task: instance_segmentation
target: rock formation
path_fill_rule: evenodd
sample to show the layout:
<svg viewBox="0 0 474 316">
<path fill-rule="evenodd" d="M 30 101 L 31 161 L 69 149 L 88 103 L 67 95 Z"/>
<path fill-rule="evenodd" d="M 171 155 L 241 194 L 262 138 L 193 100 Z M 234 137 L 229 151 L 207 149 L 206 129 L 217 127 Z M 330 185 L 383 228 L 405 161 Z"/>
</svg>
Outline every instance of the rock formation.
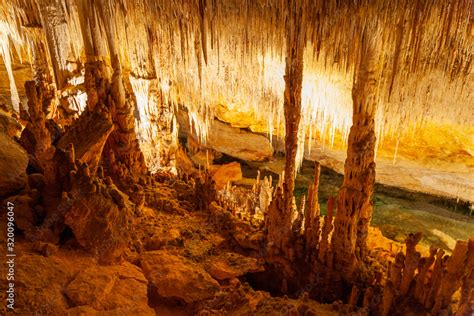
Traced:
<svg viewBox="0 0 474 316">
<path fill-rule="evenodd" d="M 350 279 L 357 261 L 363 261 L 367 251 L 366 247 L 368 228 L 372 214 L 371 198 L 375 181 L 375 164 L 374 160 L 375 148 L 374 118 L 376 104 L 377 82 L 379 74 L 380 52 L 375 39 L 368 32 L 363 35 L 360 51 L 360 60 L 354 80 L 352 95 L 353 99 L 353 124 L 349 135 L 347 155 L 344 174 L 344 183 L 338 195 L 337 210 L 334 226 L 335 233 L 332 238 L 332 249 L 336 266 Z"/>
<path fill-rule="evenodd" d="M 8 78 L 10 105 L 0 105 L 0 198 L 7 211 L 0 213 L 2 247 L 17 265 L 8 267 L 0 285 L 14 292 L 2 291 L 0 299 L 16 306 L 1 305 L 0 313 L 63 315 L 262 315 L 278 313 L 293 315 L 471 315 L 474 311 L 474 238 L 456 241 L 451 253 L 433 246 L 426 250 L 422 233 L 409 233 L 403 245 L 384 237 L 380 231 L 371 227 L 377 146 L 387 138 L 396 140 L 394 160 L 401 140 L 408 134 L 446 124 L 462 129 L 474 121 L 472 114 L 472 4 L 469 0 L 437 1 L 285 1 L 47 0 L 4 0 L 0 9 L 0 53 L 3 62 L 0 75 Z M 295 190 L 297 171 L 315 139 L 322 145 L 347 146 L 343 183 L 338 192 L 320 192 L 324 178 L 318 161 L 308 188 L 303 194 Z M 470 142 L 461 137 L 455 143 L 468 143 L 453 159 L 471 168 Z M 31 66 L 31 78 L 17 78 L 16 69 L 23 61 Z M 277 165 L 284 153 L 284 164 L 277 173 L 264 166 Z"/>
</svg>

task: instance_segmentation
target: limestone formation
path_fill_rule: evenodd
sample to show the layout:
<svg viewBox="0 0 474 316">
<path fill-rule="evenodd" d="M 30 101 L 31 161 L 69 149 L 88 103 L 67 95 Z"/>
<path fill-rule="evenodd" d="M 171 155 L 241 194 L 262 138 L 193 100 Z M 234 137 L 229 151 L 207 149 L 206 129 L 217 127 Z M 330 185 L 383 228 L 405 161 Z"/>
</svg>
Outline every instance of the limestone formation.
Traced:
<svg viewBox="0 0 474 316">
<path fill-rule="evenodd" d="M 278 210 L 281 212 L 281 221 L 277 221 L 275 225 L 281 225 L 283 229 L 289 232 L 291 229 L 291 221 L 292 205 L 294 186 L 294 179 L 296 175 L 295 165 L 298 143 L 298 135 L 301 112 L 301 99 L 303 75 L 303 55 L 306 42 L 306 3 L 294 3 L 288 2 L 288 15 L 285 27 L 286 45 L 287 53 L 285 67 L 285 85 L 284 102 L 285 124 L 285 152 L 286 156 L 285 165 L 285 171 L 283 185 L 283 208 Z M 281 247 L 287 247 L 288 245 L 284 243 Z M 270 238 L 277 238 L 275 235 Z"/>
<path fill-rule="evenodd" d="M 119 258 L 128 244 L 131 225 L 133 220 L 134 204 L 129 201 L 129 197 L 120 191 L 114 184 L 110 182 L 110 178 L 104 179 L 91 176 L 88 166 L 84 163 L 78 168 L 77 172 L 73 171 L 72 182 L 72 189 L 64 195 L 60 207 L 63 207 L 64 223 L 70 227 L 79 244 L 95 254 L 100 261 L 109 263 Z"/>
<path fill-rule="evenodd" d="M 352 90 L 353 106 L 353 124 L 349 135 L 347 155 L 344 174 L 344 183 L 338 194 L 337 209 L 334 226 L 335 231 L 332 238 L 332 247 L 335 263 L 345 276 L 350 279 L 358 261 L 363 261 L 367 253 L 366 244 L 368 229 L 372 214 L 372 204 L 371 200 L 375 178 L 375 164 L 374 160 L 375 150 L 375 132 L 374 119 L 376 104 L 377 83 L 380 66 L 380 50 L 373 35 L 368 32 L 362 38 L 360 61 L 355 76 Z"/>
<path fill-rule="evenodd" d="M 320 209 L 318 197 L 318 192 L 320 172 L 320 164 L 316 162 L 315 167 L 314 177 L 313 181 L 308 188 L 308 197 L 305 208 L 306 212 L 304 217 L 305 221 L 305 226 L 304 228 L 306 244 L 306 250 L 308 253 L 309 259 L 316 258 L 317 249 L 319 244 L 319 240 L 321 232 L 322 224 L 320 216 Z"/>
<path fill-rule="evenodd" d="M 271 144 L 265 136 L 254 134 L 245 130 L 230 126 L 215 119 L 210 127 L 209 134 L 205 144 L 206 147 L 211 149 L 239 159 L 250 161 L 262 161 L 270 159 L 273 154 L 273 149 Z M 189 134 L 192 130 L 188 126 L 187 118 L 182 118 L 187 115 L 180 114 L 179 124 L 183 128 L 187 128 Z"/>
<path fill-rule="evenodd" d="M 56 146 L 57 148 L 66 149 L 71 143 L 73 146 L 76 159 L 80 161 L 80 163 L 86 163 L 93 174 L 95 173 L 99 164 L 102 151 L 106 141 L 113 130 L 113 125 L 107 118 L 98 113 L 86 113 L 73 123 L 73 124 L 59 140 Z M 92 134 L 91 131 L 95 131 Z"/>
<path fill-rule="evenodd" d="M 220 189 L 229 182 L 232 182 L 242 180 L 242 173 L 240 164 L 237 162 L 231 162 L 233 163 L 226 164 L 215 168 L 215 170 L 211 171 L 212 177 L 216 185 L 216 188 Z"/>
<path fill-rule="evenodd" d="M 7 266 L 0 281 L 1 314 L 90 315 L 324 315 L 470 315 L 474 313 L 474 238 L 464 232 L 472 223 L 469 213 L 472 171 L 473 96 L 472 89 L 472 0 L 431 1 L 389 0 L 345 1 L 278 0 L 252 1 L 230 0 L 171 1 L 157 0 L 1 0 L 0 19 L 0 199 L 7 212 L 0 212 L 2 254 L 7 253 Z M 377 181 L 456 195 L 457 201 L 376 185 L 375 164 L 377 155 Z M 459 231 L 436 227 L 424 228 L 428 216 L 449 217 L 449 224 L 459 223 Z M 423 233 L 397 226 L 403 214 L 423 219 Z M 343 178 L 322 167 L 335 166 L 328 157 L 345 160 Z M 311 177 L 305 156 L 317 161 Z M 374 207 L 378 212 L 374 227 L 370 227 Z M 386 177 L 402 170 L 395 182 Z M 433 235 L 439 243 L 430 246 Z M 418 203 L 426 207 L 418 213 Z"/>
<path fill-rule="evenodd" d="M 25 82 L 25 87 L 28 100 L 28 118 L 29 122 L 23 131 L 20 139 L 20 143 L 26 150 L 33 160 L 35 165 L 46 178 L 46 183 L 50 185 L 56 181 L 56 175 L 57 171 L 53 159 L 55 152 L 55 148 L 52 144 L 56 137 L 51 132 L 54 127 L 50 121 L 47 122 L 44 110 L 52 100 L 48 97 L 44 88 L 32 81 Z"/>
</svg>

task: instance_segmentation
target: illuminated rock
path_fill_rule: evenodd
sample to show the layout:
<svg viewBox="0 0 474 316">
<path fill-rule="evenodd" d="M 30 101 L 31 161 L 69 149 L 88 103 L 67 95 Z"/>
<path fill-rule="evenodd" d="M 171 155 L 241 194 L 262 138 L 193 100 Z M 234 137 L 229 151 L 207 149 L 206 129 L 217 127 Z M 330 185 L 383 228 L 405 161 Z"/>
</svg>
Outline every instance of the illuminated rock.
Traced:
<svg viewBox="0 0 474 316">
<path fill-rule="evenodd" d="M 83 164 L 74 175 L 71 180 L 73 189 L 63 196 L 60 207 L 65 213 L 65 218 L 64 223 L 70 227 L 80 245 L 87 249 L 92 253 L 95 254 L 100 262 L 110 263 L 120 259 L 128 244 L 130 236 L 130 229 L 132 222 L 132 214 L 134 205 L 129 201 L 129 197 L 119 190 L 116 186 L 105 179 L 101 179 L 96 177 L 91 177 L 90 172 L 86 164 Z"/>
<path fill-rule="evenodd" d="M 26 183 L 26 170 L 28 163 L 28 156 L 25 150 L 6 134 L 0 131 L 0 171 L 1 175 L 0 180 L 0 191 L 2 196 L 22 189 Z"/>
<path fill-rule="evenodd" d="M 76 306 L 89 306 L 94 310 L 118 314 L 123 313 L 139 313 L 145 315 L 155 315 L 154 311 L 148 306 L 147 289 L 148 282 L 139 268 L 129 263 L 122 263 L 121 265 L 107 266 L 94 266 L 79 272 L 64 290 L 65 296 Z"/>
<path fill-rule="evenodd" d="M 259 265 L 256 259 L 252 258 L 245 257 L 236 253 L 225 253 L 225 254 L 216 258 L 212 258 L 212 261 L 207 269 L 207 271 L 211 276 L 217 280 L 222 280 L 229 279 L 241 276 L 248 273 L 260 272 L 264 271 L 263 266 Z"/>
<path fill-rule="evenodd" d="M 222 165 L 214 167 L 215 169 L 211 172 L 212 178 L 215 182 L 216 188 L 220 189 L 229 182 L 238 181 L 242 179 L 242 173 L 240 163 L 236 162 L 231 163 Z"/>
<path fill-rule="evenodd" d="M 165 251 L 154 251 L 144 253 L 141 258 L 141 266 L 147 279 L 151 284 L 153 291 L 161 297 L 179 299 L 187 303 L 191 303 L 210 298 L 219 290 L 219 285 L 207 272 L 191 263 L 188 263 L 184 260 Z"/>
<path fill-rule="evenodd" d="M 75 158 L 79 160 L 82 163 L 87 163 L 92 173 L 95 173 L 98 166 L 103 148 L 108 137 L 113 130 L 113 126 L 112 122 L 102 115 L 98 113 L 87 113 L 74 122 L 73 124 L 60 139 L 55 147 L 64 149 L 71 144 L 73 145 L 75 153 Z"/>
<path fill-rule="evenodd" d="M 191 142 L 196 143 L 196 146 L 203 146 L 218 152 L 223 153 L 236 158 L 249 161 L 263 161 L 269 159 L 273 156 L 273 149 L 269 140 L 264 136 L 260 135 L 228 125 L 217 120 L 213 121 L 208 134 L 205 144 L 199 144 L 198 139 L 193 130 L 190 126 L 188 113 L 180 111 L 177 116 L 179 125 L 183 133 L 191 137 Z"/>
<path fill-rule="evenodd" d="M 205 146 L 217 151 L 239 159 L 250 161 L 263 161 L 269 159 L 273 156 L 273 149 L 269 141 L 266 137 L 259 135 L 237 128 L 232 127 L 217 120 L 212 123 Z"/>
</svg>

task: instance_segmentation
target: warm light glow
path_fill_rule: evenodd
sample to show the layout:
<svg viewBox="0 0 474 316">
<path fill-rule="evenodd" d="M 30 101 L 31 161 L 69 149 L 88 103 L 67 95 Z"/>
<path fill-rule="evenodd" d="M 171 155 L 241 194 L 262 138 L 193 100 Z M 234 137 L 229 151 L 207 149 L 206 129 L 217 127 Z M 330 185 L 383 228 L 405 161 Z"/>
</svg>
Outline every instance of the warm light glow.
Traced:
<svg viewBox="0 0 474 316">
<path fill-rule="evenodd" d="M 69 96 L 68 95 L 68 100 L 70 108 L 76 111 L 77 111 L 78 116 L 79 115 L 83 112 L 86 107 L 87 101 L 87 93 L 83 92 L 79 92 L 79 93 Z"/>
<path fill-rule="evenodd" d="M 147 135 L 150 124 L 149 116 L 150 112 L 149 101 L 149 96 L 150 80 L 140 78 L 136 78 L 130 75 L 130 80 L 133 91 L 136 98 L 136 103 L 139 116 L 136 119 L 136 131 L 139 136 L 139 139 L 144 139 L 149 138 L 145 135 Z"/>
<path fill-rule="evenodd" d="M 14 110 L 18 112 L 20 100 L 14 77 L 12 65 L 12 48 L 10 47 L 10 43 L 14 43 L 13 44 L 18 53 L 18 51 L 23 42 L 20 36 L 15 27 L 11 26 L 14 25 L 3 20 L 0 20 L 0 54 L 2 58 L 5 65 L 9 80 L 10 86 L 10 91 L 12 103 Z"/>
</svg>

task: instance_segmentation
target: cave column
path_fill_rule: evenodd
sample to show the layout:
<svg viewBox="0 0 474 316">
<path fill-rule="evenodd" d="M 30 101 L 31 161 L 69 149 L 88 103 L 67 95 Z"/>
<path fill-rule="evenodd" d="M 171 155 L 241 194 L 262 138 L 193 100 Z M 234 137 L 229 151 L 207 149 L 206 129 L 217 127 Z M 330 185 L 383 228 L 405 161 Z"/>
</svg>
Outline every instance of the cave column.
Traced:
<svg viewBox="0 0 474 316">
<path fill-rule="evenodd" d="M 271 208 L 275 211 L 269 214 L 270 219 L 269 228 L 270 239 L 275 242 L 277 247 L 285 249 L 288 243 L 292 228 L 293 198 L 293 194 L 295 183 L 296 168 L 295 164 L 298 142 L 298 132 L 301 113 L 301 100 L 303 73 L 303 54 L 306 42 L 306 17 L 307 5 L 305 1 L 296 1 L 288 0 L 286 3 L 286 23 L 285 27 L 286 45 L 286 55 L 284 103 L 285 125 L 285 148 L 286 156 L 282 197 L 283 201 L 278 208 Z"/>
<path fill-rule="evenodd" d="M 359 60 L 356 64 L 352 91 L 353 105 L 353 124 L 350 130 L 348 142 L 347 156 L 344 169 L 344 181 L 338 195 L 337 209 L 332 240 L 332 246 L 336 268 L 342 270 L 346 278 L 351 278 L 357 261 L 362 261 L 366 254 L 366 243 L 368 228 L 372 215 L 372 204 L 371 200 L 375 181 L 375 147 L 376 139 L 374 129 L 374 120 L 377 98 L 377 83 L 380 72 L 380 50 L 374 37 L 369 35 L 367 30 L 361 41 Z"/>
</svg>

